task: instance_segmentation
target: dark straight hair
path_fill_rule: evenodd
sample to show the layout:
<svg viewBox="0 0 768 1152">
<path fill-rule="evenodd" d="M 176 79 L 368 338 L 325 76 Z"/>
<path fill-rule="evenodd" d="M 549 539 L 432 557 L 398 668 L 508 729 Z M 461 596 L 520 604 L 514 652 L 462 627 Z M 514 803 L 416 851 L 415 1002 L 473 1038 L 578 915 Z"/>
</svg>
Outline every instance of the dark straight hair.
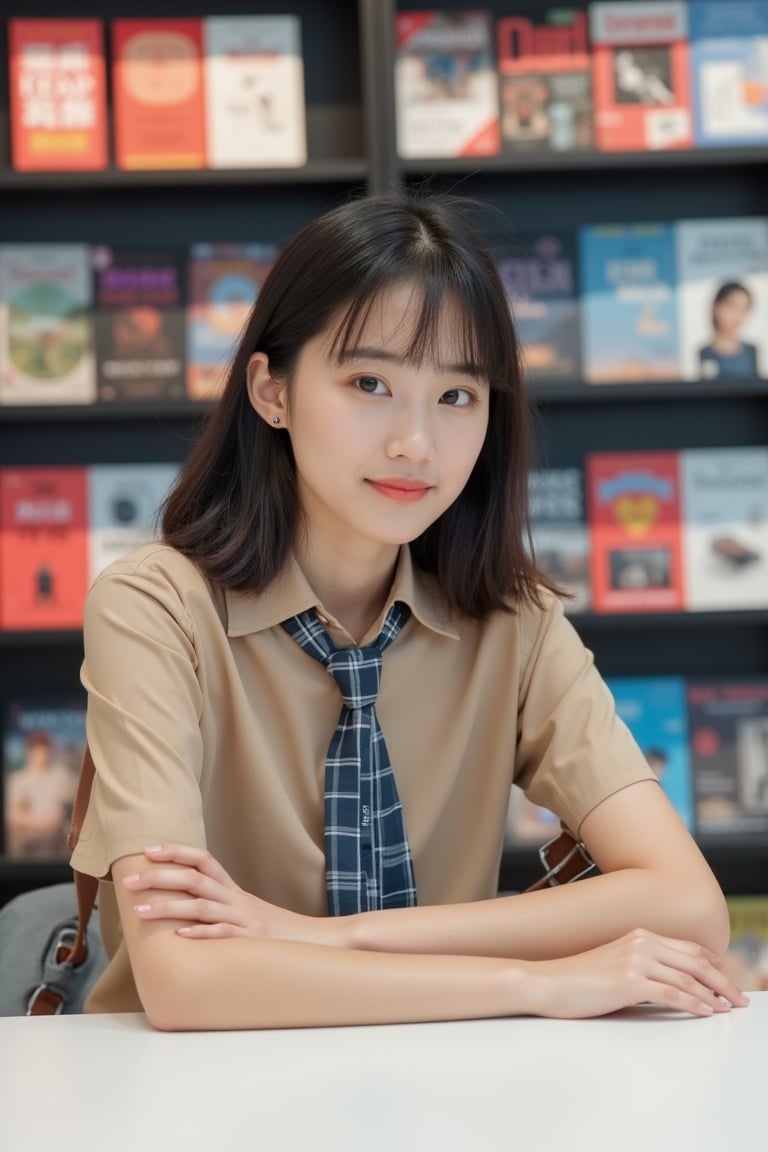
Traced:
<svg viewBox="0 0 768 1152">
<path fill-rule="evenodd" d="M 376 300 L 395 284 L 414 283 L 420 291 L 420 310 L 415 317 L 407 358 L 413 365 L 436 357 L 440 310 L 448 301 L 459 304 L 462 321 L 460 358 L 490 385 L 489 422 L 483 446 L 466 486 L 452 505 L 409 546 L 416 566 L 435 575 L 450 608 L 479 619 L 494 610 L 511 610 L 524 598 L 538 602 L 538 585 L 553 586 L 531 560 L 527 486 L 531 419 L 522 379 L 520 354 L 506 295 L 490 252 L 468 215 L 480 206 L 459 198 L 399 193 L 358 198 L 328 212 L 304 227 L 282 250 L 256 301 L 234 357 L 222 395 L 212 409 L 162 513 L 162 538 L 197 563 L 208 578 L 226 588 L 261 591 L 275 579 L 287 562 L 302 522 L 289 433 L 270 428 L 251 406 L 246 385 L 248 361 L 257 350 L 267 355 L 272 377 L 289 385 L 302 346 L 322 332 L 333 330 L 332 353 L 340 359 L 355 343 Z"/>
</svg>

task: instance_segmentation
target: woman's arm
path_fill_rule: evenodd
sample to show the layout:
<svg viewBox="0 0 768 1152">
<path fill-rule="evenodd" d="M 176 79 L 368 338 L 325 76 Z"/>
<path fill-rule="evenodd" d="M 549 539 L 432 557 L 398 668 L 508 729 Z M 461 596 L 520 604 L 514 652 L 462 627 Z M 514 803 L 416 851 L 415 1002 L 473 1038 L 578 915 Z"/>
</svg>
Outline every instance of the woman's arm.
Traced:
<svg viewBox="0 0 768 1152">
<path fill-rule="evenodd" d="M 129 856 L 114 863 L 113 875 L 125 938 L 139 994 L 150 1021 L 162 1030 L 194 1030 L 323 1026 L 448 1020 L 526 1014 L 566 1017 L 596 1016 L 633 1004 L 652 1002 L 704 1017 L 748 1001 L 719 969 L 717 960 L 698 945 L 637 931 L 597 949 L 565 959 L 535 962 L 473 956 L 405 954 L 350 950 L 291 940 L 249 936 L 220 939 L 185 939 L 178 934 L 179 919 L 145 919 L 135 912 L 136 892 L 124 880 L 152 869 L 145 856 Z M 168 896 L 163 890 L 142 889 L 140 901 L 158 905 Z"/>
</svg>

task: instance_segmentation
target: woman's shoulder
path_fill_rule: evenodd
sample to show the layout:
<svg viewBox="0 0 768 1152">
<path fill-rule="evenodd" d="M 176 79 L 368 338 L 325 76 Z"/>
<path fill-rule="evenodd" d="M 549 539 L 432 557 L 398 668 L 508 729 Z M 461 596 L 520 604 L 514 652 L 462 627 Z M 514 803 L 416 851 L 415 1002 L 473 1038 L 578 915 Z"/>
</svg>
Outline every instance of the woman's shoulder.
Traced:
<svg viewBox="0 0 768 1152">
<path fill-rule="evenodd" d="M 198 564 L 177 549 L 162 542 L 154 542 L 139 546 L 127 552 L 100 572 L 91 585 L 86 600 L 86 606 L 114 607 L 118 610 L 129 603 L 150 598 L 179 618 L 197 613 L 201 604 L 213 606 L 216 610 L 223 595 L 209 583 Z"/>
</svg>

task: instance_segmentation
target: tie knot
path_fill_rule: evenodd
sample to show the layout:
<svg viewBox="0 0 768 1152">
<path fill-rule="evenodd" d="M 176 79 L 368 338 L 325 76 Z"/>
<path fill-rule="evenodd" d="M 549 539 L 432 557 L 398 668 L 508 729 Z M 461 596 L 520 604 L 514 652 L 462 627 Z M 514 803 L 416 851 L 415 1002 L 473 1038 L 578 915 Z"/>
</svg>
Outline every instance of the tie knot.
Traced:
<svg viewBox="0 0 768 1152">
<path fill-rule="evenodd" d="M 336 650 L 327 659 L 326 668 L 334 678 L 340 690 L 345 706 L 350 709 L 360 709 L 376 702 L 381 678 L 382 658 L 380 650 L 373 646 Z"/>
</svg>

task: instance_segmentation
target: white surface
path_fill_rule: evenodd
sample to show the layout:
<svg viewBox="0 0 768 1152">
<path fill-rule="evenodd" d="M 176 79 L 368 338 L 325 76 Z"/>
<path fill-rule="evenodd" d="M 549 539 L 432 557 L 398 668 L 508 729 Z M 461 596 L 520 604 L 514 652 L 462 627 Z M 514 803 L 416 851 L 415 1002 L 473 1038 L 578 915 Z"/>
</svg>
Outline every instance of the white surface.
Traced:
<svg viewBox="0 0 768 1152">
<path fill-rule="evenodd" d="M 388 1027 L 259 1032 L 165 1034 L 154 1032 L 140 1015 L 0 1019 L 0 1150 L 10 1152 L 50 1149 L 56 1152 L 176 1152 L 255 1152 L 305 1148 L 314 1152 L 409 1152 L 487 1152 L 491 1150 L 593 1152 L 717 1152 L 762 1147 L 766 1115 L 765 1072 L 768 1043 L 768 992 L 753 994 L 750 1007 L 705 1020 L 641 1009 L 583 1023 L 530 1019 Z"/>
</svg>

